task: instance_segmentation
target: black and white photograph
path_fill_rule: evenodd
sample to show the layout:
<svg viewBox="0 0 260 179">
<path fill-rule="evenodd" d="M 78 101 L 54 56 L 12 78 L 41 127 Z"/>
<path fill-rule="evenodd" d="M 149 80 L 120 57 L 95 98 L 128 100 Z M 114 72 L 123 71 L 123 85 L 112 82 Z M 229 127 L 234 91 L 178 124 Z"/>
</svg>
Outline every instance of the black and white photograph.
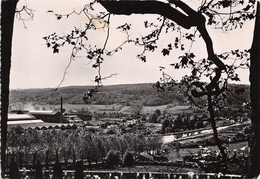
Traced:
<svg viewBox="0 0 260 179">
<path fill-rule="evenodd" d="M 256 0 L 1 0 L 1 167 L 0 171 L 2 179 L 218 179 L 260 179 L 260 14 L 260 2 Z"/>
</svg>

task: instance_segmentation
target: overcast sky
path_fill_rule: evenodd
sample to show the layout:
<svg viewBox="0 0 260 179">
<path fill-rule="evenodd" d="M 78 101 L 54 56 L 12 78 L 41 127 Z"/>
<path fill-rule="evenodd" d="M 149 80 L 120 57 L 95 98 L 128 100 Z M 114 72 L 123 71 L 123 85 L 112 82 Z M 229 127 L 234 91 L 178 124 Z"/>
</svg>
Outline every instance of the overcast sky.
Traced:
<svg viewBox="0 0 260 179">
<path fill-rule="evenodd" d="M 17 8 L 21 8 L 25 3 L 30 8 L 34 10 L 34 17 L 32 21 L 25 21 L 26 29 L 23 23 L 16 18 L 14 28 L 10 89 L 27 88 L 44 88 L 48 87 L 55 88 L 60 84 L 65 69 L 69 62 L 69 58 L 71 53 L 71 47 L 67 46 L 60 49 L 60 54 L 53 54 L 51 49 L 46 47 L 43 37 L 55 32 L 59 34 L 65 34 L 71 31 L 74 26 L 84 28 L 87 18 L 83 15 L 79 16 L 75 15 L 68 18 L 63 18 L 58 21 L 52 13 L 46 13 L 49 9 L 57 13 L 65 14 L 82 9 L 87 2 L 83 0 L 65 0 L 61 1 L 47 0 L 20 0 Z M 129 44 L 123 47 L 123 50 L 113 56 L 106 59 L 102 69 L 102 76 L 108 76 L 115 73 L 118 75 L 102 82 L 104 85 L 113 84 L 140 83 L 156 82 L 160 78 L 161 74 L 159 70 L 159 66 L 163 66 L 167 67 L 167 72 L 178 79 L 187 72 L 185 71 L 175 71 L 168 65 L 178 61 L 179 52 L 172 51 L 170 56 L 163 57 L 161 53 L 162 47 L 158 48 L 158 50 L 152 53 L 147 53 L 147 61 L 145 64 L 135 56 L 142 51 L 142 47 L 138 47 Z M 251 47 L 254 23 L 252 21 L 245 24 L 242 29 L 224 33 L 220 30 L 213 29 L 212 27 L 207 27 L 214 44 L 215 51 L 217 54 L 228 51 L 232 49 L 248 49 Z M 93 85 L 93 78 L 97 75 L 97 71 L 88 64 L 89 60 L 85 58 L 77 58 L 70 66 L 68 70 L 62 86 L 81 85 Z M 144 19 L 156 19 L 156 15 L 133 15 L 131 16 L 111 16 L 111 34 L 108 43 L 108 47 L 111 48 L 121 43 L 125 36 L 116 30 L 117 26 L 131 20 L 133 29 L 137 29 L 136 34 L 140 33 L 144 31 L 143 22 Z M 192 50 L 197 57 L 207 57 L 205 51 L 205 43 L 199 38 L 193 45 Z M 105 31 L 98 31 L 90 35 L 90 43 L 95 44 L 103 43 L 105 39 Z M 168 34 L 161 36 L 159 44 L 167 46 L 175 37 Z M 248 83 L 249 74 L 247 69 L 239 72 L 242 84 Z M 196 1 L 193 1 L 192 6 L 196 7 Z M 189 31 L 193 32 L 194 28 Z"/>
</svg>

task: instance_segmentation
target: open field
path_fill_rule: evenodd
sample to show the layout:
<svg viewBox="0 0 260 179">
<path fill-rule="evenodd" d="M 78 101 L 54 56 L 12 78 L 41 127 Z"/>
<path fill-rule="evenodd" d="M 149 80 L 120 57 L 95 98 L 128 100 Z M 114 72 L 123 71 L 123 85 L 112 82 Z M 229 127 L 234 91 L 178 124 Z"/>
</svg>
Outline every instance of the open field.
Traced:
<svg viewBox="0 0 260 179">
<path fill-rule="evenodd" d="M 185 149 L 181 149 L 177 152 L 175 149 L 171 149 L 167 157 L 168 157 L 169 161 L 175 162 L 178 161 L 182 161 L 184 156 L 191 155 L 189 154 L 194 154 L 200 151 L 200 148 L 183 148 Z M 246 146 L 247 146 L 248 143 L 246 142 L 237 142 L 239 143 L 234 143 L 229 145 L 228 148 L 229 150 L 233 150 L 235 149 L 239 151 L 242 148 Z M 216 146 L 209 146 L 208 148 L 215 151 L 218 151 L 218 147 Z M 247 155 L 248 155 L 248 151 L 246 150 L 242 152 L 246 153 L 244 154 Z"/>
<path fill-rule="evenodd" d="M 182 113 L 183 111 L 187 112 L 191 111 L 189 112 L 193 111 L 193 109 L 189 109 L 189 106 L 175 106 L 168 104 L 170 105 L 154 106 L 143 106 L 143 109 L 142 107 L 141 113 L 152 113 L 156 110 L 159 109 L 162 113 L 164 110 L 170 113 Z"/>
<path fill-rule="evenodd" d="M 122 106 L 123 105 L 118 104 L 108 105 L 98 105 L 80 104 L 63 104 L 63 108 L 67 110 L 80 110 L 84 109 L 86 112 L 87 110 L 91 112 L 98 111 L 103 111 L 101 112 L 108 111 L 120 111 Z M 36 105 L 32 107 L 39 107 L 40 110 L 44 108 L 45 109 L 47 110 L 58 109 L 60 108 L 60 105 Z M 27 108 L 26 104 L 24 107 L 25 111 Z"/>
<path fill-rule="evenodd" d="M 123 106 L 119 112 L 126 113 L 130 113 L 128 114 L 134 113 L 138 110 L 138 106 Z"/>
<path fill-rule="evenodd" d="M 104 105 L 75 104 L 67 104 L 63 103 L 63 108 L 67 110 L 81 110 L 93 112 L 116 112 L 129 113 L 133 113 L 138 110 L 138 106 L 125 106 L 120 104 Z M 165 111 L 169 113 L 173 113 L 177 114 L 182 112 L 189 113 L 193 111 L 193 109 L 188 106 L 179 106 L 167 105 L 164 105 L 160 106 L 143 106 L 141 110 L 141 113 L 147 114 L 148 113 L 152 113 L 158 109 L 162 112 Z M 36 110 L 34 109 L 43 110 L 41 109 L 48 110 L 59 109 L 61 105 L 47 105 L 49 104 L 43 105 L 31 105 L 24 104 L 23 106 L 24 110 Z"/>
</svg>

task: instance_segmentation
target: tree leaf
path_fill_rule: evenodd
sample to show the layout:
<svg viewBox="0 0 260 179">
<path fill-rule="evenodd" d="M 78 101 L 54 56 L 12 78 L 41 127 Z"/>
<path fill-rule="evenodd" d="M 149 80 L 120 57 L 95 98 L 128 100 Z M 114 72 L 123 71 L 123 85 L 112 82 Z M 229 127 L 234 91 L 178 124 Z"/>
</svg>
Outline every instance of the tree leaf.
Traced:
<svg viewBox="0 0 260 179">
<path fill-rule="evenodd" d="M 98 64 L 93 64 L 92 66 L 93 68 L 97 68 L 98 66 Z"/>
<path fill-rule="evenodd" d="M 53 53 L 59 53 L 59 49 L 57 48 L 59 48 L 59 44 L 56 43 L 52 48 L 53 48 Z"/>
<path fill-rule="evenodd" d="M 188 60 L 187 56 L 183 56 L 181 62 L 182 67 L 187 66 Z"/>
<path fill-rule="evenodd" d="M 53 48 L 53 53 L 59 53 L 59 49 L 57 48 Z"/>
<path fill-rule="evenodd" d="M 192 34 L 190 34 L 186 36 L 186 40 L 187 39 L 192 41 L 194 37 L 194 35 Z"/>
<path fill-rule="evenodd" d="M 181 48 L 182 51 L 185 50 L 184 45 L 182 43 Z"/>
<path fill-rule="evenodd" d="M 190 53 L 189 56 L 190 58 L 194 58 L 195 57 L 194 53 Z"/>
<path fill-rule="evenodd" d="M 162 51 L 163 55 L 163 56 L 168 55 L 169 55 L 170 51 L 169 50 L 164 48 Z"/>
<path fill-rule="evenodd" d="M 168 44 L 168 49 L 171 50 L 172 50 L 172 44 L 170 44 L 172 43 Z"/>
<path fill-rule="evenodd" d="M 249 5 L 246 6 L 246 7 L 241 10 L 248 11 L 249 10 L 251 6 Z"/>
<path fill-rule="evenodd" d="M 84 35 L 86 34 L 84 30 L 82 33 L 81 31 L 80 37 L 86 36 Z"/>
<path fill-rule="evenodd" d="M 61 15 L 57 15 L 57 20 L 59 20 L 63 17 Z"/>
</svg>

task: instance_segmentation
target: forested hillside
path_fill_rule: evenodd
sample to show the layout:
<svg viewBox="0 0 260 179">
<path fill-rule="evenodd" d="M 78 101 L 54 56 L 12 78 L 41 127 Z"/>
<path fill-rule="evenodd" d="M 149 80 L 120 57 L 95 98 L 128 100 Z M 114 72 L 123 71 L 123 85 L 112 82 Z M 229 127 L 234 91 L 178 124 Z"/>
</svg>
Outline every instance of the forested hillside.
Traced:
<svg viewBox="0 0 260 179">
<path fill-rule="evenodd" d="M 93 96 L 89 102 L 92 104 L 112 104 L 119 103 L 127 105 L 130 105 L 134 103 L 142 104 L 146 106 L 154 106 L 167 104 L 172 103 L 176 105 L 187 105 L 187 100 L 185 96 L 181 93 L 177 93 L 177 86 L 175 92 L 159 92 L 154 88 L 152 83 L 145 84 L 135 84 L 113 85 L 105 86 L 100 88 L 99 92 Z M 46 104 L 55 105 L 60 103 L 60 97 L 63 97 L 63 102 L 70 104 L 84 104 L 84 100 L 81 100 L 82 96 L 92 87 L 89 86 L 71 86 L 67 87 L 62 87 L 55 91 L 51 88 L 35 89 L 18 89 L 10 91 L 10 104 L 21 102 L 24 103 L 42 104 Z M 249 85 L 232 85 L 232 90 L 236 96 L 245 100 L 249 100 Z M 240 105 L 244 102 L 230 96 L 230 101 L 232 105 Z M 236 94 L 235 91 L 241 92 Z"/>
</svg>

